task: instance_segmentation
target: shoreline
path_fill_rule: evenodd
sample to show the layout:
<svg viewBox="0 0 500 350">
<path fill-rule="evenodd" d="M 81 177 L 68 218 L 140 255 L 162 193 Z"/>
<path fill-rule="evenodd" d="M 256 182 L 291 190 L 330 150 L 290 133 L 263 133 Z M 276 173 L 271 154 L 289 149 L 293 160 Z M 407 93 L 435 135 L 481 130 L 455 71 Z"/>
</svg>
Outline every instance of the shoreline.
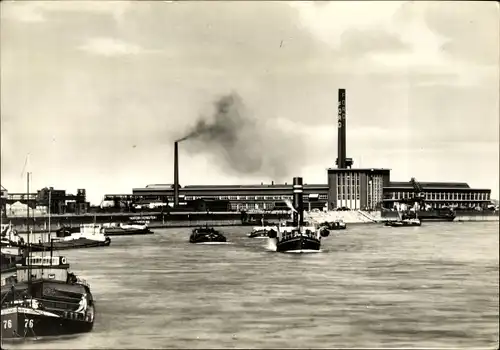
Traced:
<svg viewBox="0 0 500 350">
<path fill-rule="evenodd" d="M 154 232 L 155 229 L 176 228 L 192 228 L 206 225 L 216 227 L 248 227 L 250 232 L 254 227 L 261 226 L 257 223 L 254 225 L 242 224 L 240 220 L 222 220 L 213 219 L 209 220 L 181 220 L 162 222 L 152 222 L 147 225 Z M 422 220 L 422 224 L 436 222 L 464 223 L 471 222 L 500 222 L 500 216 L 496 215 L 490 215 L 488 216 L 457 216 L 453 221 L 441 220 Z M 375 221 L 354 222 L 344 221 L 348 226 L 369 225 L 382 225 L 387 221 L 393 218 L 383 218 Z M 14 227 L 20 235 L 27 235 L 26 225 L 23 222 L 23 224 L 14 225 Z M 44 228 L 39 228 L 32 230 L 32 233 L 37 235 L 49 233 L 49 230 Z M 51 223 L 50 233 L 53 234 L 61 227 L 57 223 Z M 81 223 L 72 222 L 72 227 L 79 225 Z M 271 224 L 276 224 L 278 223 L 271 219 Z"/>
<path fill-rule="evenodd" d="M 83 215 L 67 214 L 60 214 L 32 217 L 28 219 L 24 217 L 2 217 L 2 224 L 12 223 L 18 233 L 27 234 L 27 225 L 36 234 L 44 234 L 55 231 L 63 226 L 70 227 L 93 223 L 100 224 L 115 222 L 122 223 L 130 222 L 137 223 L 146 223 L 151 230 L 162 228 L 178 228 L 203 226 L 207 225 L 216 227 L 227 226 L 248 226 L 249 230 L 262 224 L 258 221 L 262 216 L 271 223 L 277 223 L 281 220 L 288 220 L 289 216 L 282 212 L 266 213 L 257 211 L 246 213 L 246 217 L 252 217 L 257 220 L 251 224 L 243 223 L 245 216 L 238 212 L 171 212 L 167 213 L 157 212 L 125 213 L 121 212 L 109 213 L 88 213 Z M 316 222 L 342 220 L 348 225 L 380 225 L 389 220 L 398 219 L 391 213 L 351 211 L 308 212 L 308 219 Z M 422 223 L 431 222 L 500 222 L 499 212 L 478 212 L 468 211 L 466 212 L 457 212 L 455 218 L 451 221 L 443 219 L 422 219 Z"/>
</svg>

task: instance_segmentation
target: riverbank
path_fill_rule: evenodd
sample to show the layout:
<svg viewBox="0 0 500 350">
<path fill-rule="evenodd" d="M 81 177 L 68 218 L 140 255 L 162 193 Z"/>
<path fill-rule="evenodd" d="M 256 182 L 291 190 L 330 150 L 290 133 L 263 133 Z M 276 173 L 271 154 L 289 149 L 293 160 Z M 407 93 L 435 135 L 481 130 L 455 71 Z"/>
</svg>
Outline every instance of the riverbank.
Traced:
<svg viewBox="0 0 500 350">
<path fill-rule="evenodd" d="M 194 227 L 207 225 L 216 227 L 225 226 L 246 226 L 250 229 L 260 224 L 242 225 L 242 214 L 238 212 L 209 213 L 205 212 L 194 212 L 190 213 L 114 213 L 110 214 L 106 213 L 81 215 L 54 215 L 50 217 L 50 229 L 48 216 L 30 218 L 29 223 L 26 218 L 15 217 L 2 219 L 3 224 L 10 222 L 19 233 L 27 233 L 28 226 L 33 232 L 45 235 L 49 232 L 53 232 L 63 226 L 75 227 L 81 224 L 94 222 L 98 224 L 113 222 L 128 222 L 147 223 L 152 230 L 160 228 L 171 228 Z M 347 224 L 374 224 L 383 223 L 388 220 L 394 220 L 396 217 L 382 215 L 380 211 L 329 211 L 327 212 L 313 212 L 304 214 L 306 219 L 315 222 L 331 222 L 341 220 Z M 500 214 L 493 212 L 457 212 L 457 215 L 453 221 L 460 222 L 500 221 Z M 276 223 L 282 218 L 289 218 L 286 216 L 265 214 L 265 220 Z M 261 216 L 262 214 L 250 213 L 249 215 Z"/>
<path fill-rule="evenodd" d="M 193 227 L 202 225 L 223 226 L 229 226 L 242 225 L 246 217 L 239 212 L 170 212 L 166 213 L 160 212 L 142 212 L 140 213 L 102 213 L 78 215 L 71 214 L 65 215 L 57 215 L 32 217 L 28 219 L 24 217 L 12 217 L 2 218 L 2 223 L 11 223 L 19 233 L 26 233 L 29 229 L 37 233 L 46 233 L 49 231 L 54 231 L 62 227 L 75 227 L 83 224 L 128 223 L 147 224 L 151 228 L 158 228 Z M 274 213 L 270 214 L 266 214 L 266 220 L 276 221 L 283 217 L 283 213 Z M 246 215 L 255 215 L 260 218 L 260 213 L 250 213 Z"/>
</svg>

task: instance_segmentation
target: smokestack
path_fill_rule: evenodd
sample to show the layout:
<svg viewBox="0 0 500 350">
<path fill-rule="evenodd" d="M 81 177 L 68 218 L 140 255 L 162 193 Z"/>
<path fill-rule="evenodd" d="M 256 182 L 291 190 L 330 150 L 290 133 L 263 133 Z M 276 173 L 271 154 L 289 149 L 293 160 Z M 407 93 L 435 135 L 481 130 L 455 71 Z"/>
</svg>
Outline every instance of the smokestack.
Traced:
<svg viewBox="0 0 500 350">
<path fill-rule="evenodd" d="M 177 208 L 179 205 L 179 174 L 178 155 L 178 141 L 174 142 L 174 208 Z"/>
<path fill-rule="evenodd" d="M 293 206 L 297 212 L 293 212 L 293 222 L 294 226 L 300 225 L 301 227 L 304 223 L 303 218 L 303 182 L 301 177 L 293 177 Z"/>
<path fill-rule="evenodd" d="M 345 89 L 339 89 L 338 92 L 338 147 L 337 168 L 346 168 L 346 93 Z"/>
</svg>

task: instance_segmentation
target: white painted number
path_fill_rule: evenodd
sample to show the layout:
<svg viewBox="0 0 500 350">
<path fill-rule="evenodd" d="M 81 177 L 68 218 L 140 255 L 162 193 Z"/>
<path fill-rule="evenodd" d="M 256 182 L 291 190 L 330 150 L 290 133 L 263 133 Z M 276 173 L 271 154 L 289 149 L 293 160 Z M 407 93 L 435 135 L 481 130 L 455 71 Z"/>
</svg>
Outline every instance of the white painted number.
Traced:
<svg viewBox="0 0 500 350">
<path fill-rule="evenodd" d="M 25 320 L 24 324 L 25 322 L 25 328 L 33 328 L 33 319 L 25 319 L 24 322 Z"/>
<path fill-rule="evenodd" d="M 12 321 L 10 320 L 4 320 L 3 323 L 3 327 L 4 329 L 8 329 L 12 328 Z"/>
</svg>

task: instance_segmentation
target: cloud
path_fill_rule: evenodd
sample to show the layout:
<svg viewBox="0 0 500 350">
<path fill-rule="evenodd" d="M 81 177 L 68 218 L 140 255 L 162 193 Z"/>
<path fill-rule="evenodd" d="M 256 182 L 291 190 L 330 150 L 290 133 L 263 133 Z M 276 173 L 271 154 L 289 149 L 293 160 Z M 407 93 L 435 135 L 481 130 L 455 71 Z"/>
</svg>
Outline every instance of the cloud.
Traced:
<svg viewBox="0 0 500 350">
<path fill-rule="evenodd" d="M 396 35 L 394 35 L 379 29 L 362 30 L 356 29 L 347 29 L 342 34 L 339 49 L 340 52 L 348 52 L 357 56 L 360 56 L 367 53 L 381 51 L 385 52 L 402 51 L 408 51 L 409 45 L 405 43 Z"/>
<path fill-rule="evenodd" d="M 78 48 L 89 53 L 106 56 L 113 56 L 128 55 L 130 54 L 135 55 L 147 52 L 147 51 L 137 45 L 130 43 L 114 38 L 109 38 L 104 37 L 100 38 L 92 38 L 87 40 L 87 43 Z"/>
<path fill-rule="evenodd" d="M 6 2 L 1 3 L 1 17 L 2 21 L 7 20 L 11 20 L 23 22 L 44 22 L 45 18 L 39 9 L 35 2 L 12 2 L 14 1 Z"/>
<path fill-rule="evenodd" d="M 2 20 L 11 20 L 23 22 L 45 22 L 49 20 L 59 13 L 87 13 L 111 16 L 117 23 L 121 23 L 125 15 L 131 8 L 133 1 L 124 1 L 27 1 L 23 2 L 15 1 L 2 2 L 2 7 L 1 16 Z"/>
<path fill-rule="evenodd" d="M 500 25 L 498 20 L 500 13 L 500 8 L 498 2 L 461 2 L 457 4 L 456 2 L 430 2 L 426 7 L 424 13 L 424 19 L 427 27 L 437 35 L 442 36 L 445 40 L 441 48 L 443 53 L 450 57 L 452 57 L 469 62 L 473 64 L 498 66 L 499 58 L 498 44 L 500 41 Z M 484 45 L 485 42 L 489 42 L 489 45 Z"/>
<path fill-rule="evenodd" d="M 12 17 L 1 23 L 2 182 L 9 187 L 18 177 L 25 154 L 31 151 L 39 165 L 35 171 L 42 187 L 50 180 L 58 187 L 77 188 L 86 186 L 89 192 L 130 192 L 130 187 L 171 181 L 171 134 L 192 125 L 200 115 L 207 114 L 215 97 L 235 89 L 241 95 L 250 114 L 258 124 L 297 139 L 297 145 L 303 142 L 307 155 L 298 167 L 316 169 L 334 165 L 336 154 L 336 118 L 337 88 L 346 88 L 348 105 L 348 155 L 374 166 L 388 166 L 408 172 L 401 177 L 408 178 L 414 169 L 409 157 L 422 147 L 439 149 L 438 141 L 477 143 L 481 138 L 498 144 L 498 65 L 482 64 L 482 57 L 464 57 L 489 53 L 488 45 L 498 50 L 498 41 L 488 41 L 487 27 L 478 27 L 472 39 L 462 29 L 451 30 L 437 19 L 450 17 L 451 7 L 428 24 L 427 8 L 421 1 L 408 4 L 393 2 L 323 2 L 319 3 L 249 2 L 132 2 L 123 2 L 54 1 L 50 2 L 30 2 L 30 16 L 39 22 L 26 23 Z M 199 173 L 217 173 L 213 162 L 190 154 L 195 161 L 183 161 L 183 183 L 238 182 L 254 181 L 250 175 L 234 177 L 223 171 L 214 176 L 201 178 Z M 289 156 L 289 142 L 271 134 L 264 144 Z M 429 167 L 446 161 L 446 154 L 428 151 L 423 169 L 432 178 Z M 498 174 L 498 161 L 494 160 L 476 172 Z M 470 165 L 479 157 L 468 154 L 461 163 Z M 125 174 L 120 171 L 122 164 L 134 164 L 133 169 Z M 393 158 L 385 153 L 397 147 L 403 151 Z M 105 173 L 119 173 L 123 187 L 117 187 L 118 179 Z M 324 171 L 319 171 L 315 181 L 325 183 Z M 473 49 L 466 53 L 458 53 L 473 40 Z M 499 187 L 495 178 L 485 182 L 484 186 Z M 436 173 L 436 181 L 447 176 L 445 169 Z M 144 172 L 153 162 L 155 170 Z M 461 23 L 456 17 L 449 23 Z"/>
<path fill-rule="evenodd" d="M 489 75 L 498 76 L 498 45 L 499 39 L 498 16 L 498 3 L 483 7 L 481 2 L 470 3 L 463 7 L 453 2 L 438 3 L 416 2 L 325 2 L 318 6 L 314 3 L 302 2 L 290 5 L 299 11 L 302 25 L 319 39 L 336 51 L 337 56 L 345 58 L 337 66 L 364 74 L 392 75 L 397 74 L 401 77 L 408 76 L 407 83 L 417 86 L 443 84 L 471 86 L 481 84 L 482 80 Z M 487 62 L 496 66 L 489 69 L 473 64 Z"/>
<path fill-rule="evenodd" d="M 337 47 L 341 45 L 342 38 L 342 34 L 347 30 L 355 29 L 362 32 L 374 30 L 379 31 L 385 30 L 386 24 L 392 17 L 402 4 L 402 2 L 394 1 L 377 2 L 351 1 L 325 2 L 318 6 L 317 2 L 301 2 L 290 2 L 289 5 L 298 10 L 302 25 L 326 44 L 332 47 Z"/>
</svg>

